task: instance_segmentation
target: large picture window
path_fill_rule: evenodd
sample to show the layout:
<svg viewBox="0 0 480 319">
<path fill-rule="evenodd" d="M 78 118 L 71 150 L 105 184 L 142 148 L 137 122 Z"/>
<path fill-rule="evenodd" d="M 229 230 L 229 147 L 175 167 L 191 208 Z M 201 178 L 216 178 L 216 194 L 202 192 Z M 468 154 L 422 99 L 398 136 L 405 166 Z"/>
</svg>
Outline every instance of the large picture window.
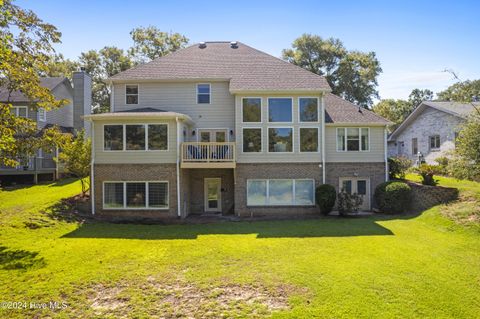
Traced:
<svg viewBox="0 0 480 319">
<path fill-rule="evenodd" d="M 268 98 L 268 116 L 269 122 L 292 122 L 292 98 Z"/>
<path fill-rule="evenodd" d="M 126 150 L 145 150 L 145 126 L 143 125 L 126 125 Z"/>
<path fill-rule="evenodd" d="M 168 125 L 164 124 L 152 124 L 148 125 L 148 149 L 151 150 L 167 150 L 168 148 Z"/>
<path fill-rule="evenodd" d="M 269 152 L 293 152 L 293 128 L 268 128 L 269 138 Z"/>
<path fill-rule="evenodd" d="M 310 206 L 314 205 L 314 180 L 310 179 L 260 179 L 258 180 L 247 180 L 247 206 Z"/>
<path fill-rule="evenodd" d="M 104 182 L 103 203 L 103 207 L 107 209 L 165 209 L 169 207 L 168 197 L 169 195 L 168 186 L 168 182 L 162 181 L 153 181 L 149 182 Z"/>
<path fill-rule="evenodd" d="M 138 85 L 126 85 L 126 104 L 138 104 Z"/>
<path fill-rule="evenodd" d="M 259 128 L 244 128 L 243 131 L 243 152 L 261 152 L 262 150 L 262 130 Z"/>
<path fill-rule="evenodd" d="M 299 98 L 299 118 L 300 122 L 318 122 L 318 99 L 316 98 Z"/>
<path fill-rule="evenodd" d="M 300 128 L 300 151 L 303 152 L 318 152 L 318 128 Z"/>
<path fill-rule="evenodd" d="M 262 121 L 261 111 L 261 98 L 243 98 L 242 101 L 242 121 L 245 122 L 251 122 L 258 123 Z"/>
<path fill-rule="evenodd" d="M 337 151 L 369 151 L 369 128 L 361 128 L 349 127 L 347 128 L 337 128 Z"/>
<path fill-rule="evenodd" d="M 168 150 L 168 124 L 118 124 L 114 125 L 104 125 L 104 151 L 120 151 L 124 150 L 133 151 L 141 151 L 150 150 L 154 151 L 159 150 Z M 148 134 L 145 133 L 148 125 Z M 148 144 L 148 149 L 146 148 Z"/>
<path fill-rule="evenodd" d="M 112 151 L 119 150 L 123 150 L 123 125 L 105 125 L 104 128 L 104 150 Z"/>
</svg>

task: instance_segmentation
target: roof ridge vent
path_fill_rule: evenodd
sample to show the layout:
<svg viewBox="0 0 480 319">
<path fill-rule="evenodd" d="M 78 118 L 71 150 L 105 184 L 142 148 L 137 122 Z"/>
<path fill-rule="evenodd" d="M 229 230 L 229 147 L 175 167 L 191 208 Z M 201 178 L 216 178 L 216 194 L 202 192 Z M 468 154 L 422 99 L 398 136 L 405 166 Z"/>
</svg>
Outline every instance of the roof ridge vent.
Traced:
<svg viewBox="0 0 480 319">
<path fill-rule="evenodd" d="M 234 49 L 238 48 L 238 42 L 236 41 L 232 41 L 230 42 L 230 46 L 233 50 Z"/>
<path fill-rule="evenodd" d="M 206 48 L 207 44 L 206 46 L 206 42 L 202 41 L 203 42 L 199 42 L 199 48 L 202 49 Z"/>
</svg>

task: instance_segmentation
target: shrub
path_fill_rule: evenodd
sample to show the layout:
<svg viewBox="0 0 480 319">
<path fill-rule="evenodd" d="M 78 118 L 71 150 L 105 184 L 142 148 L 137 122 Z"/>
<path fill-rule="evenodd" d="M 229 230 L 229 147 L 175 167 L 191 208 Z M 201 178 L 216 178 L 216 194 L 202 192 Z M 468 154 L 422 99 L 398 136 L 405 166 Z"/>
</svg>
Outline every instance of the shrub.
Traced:
<svg viewBox="0 0 480 319">
<path fill-rule="evenodd" d="M 393 181 L 385 182 L 381 184 L 376 187 L 374 195 L 375 201 L 378 207 L 382 212 L 387 213 L 401 213 L 408 209 L 411 199 L 411 189 L 409 185 L 403 182 Z"/>
<path fill-rule="evenodd" d="M 438 173 L 442 175 L 448 175 L 448 170 L 449 158 L 444 156 L 443 156 L 435 159 L 435 161 L 439 164 L 437 165 L 438 171 Z"/>
<path fill-rule="evenodd" d="M 321 214 L 326 215 L 328 215 L 332 210 L 336 200 L 336 191 L 334 187 L 334 186 L 328 184 L 324 184 L 317 187 L 315 195 L 316 195 L 316 202 L 318 207 L 319 207 Z"/>
<path fill-rule="evenodd" d="M 434 174 L 438 174 L 439 169 L 437 165 L 421 164 L 420 166 L 416 168 L 416 172 L 421 175 L 422 179 L 422 184 L 425 185 L 435 186 L 437 183 L 434 178 Z"/>
<path fill-rule="evenodd" d="M 466 179 L 476 181 L 480 181 L 480 164 L 476 164 L 471 161 L 459 156 L 456 156 L 450 159 L 447 167 L 448 174 L 458 179 Z"/>
<path fill-rule="evenodd" d="M 404 179 L 406 171 L 411 167 L 413 163 L 411 160 L 404 156 L 398 156 L 396 157 L 391 157 L 388 159 L 389 171 L 389 175 L 391 179 L 395 179 L 396 178 L 400 179 Z"/>
<path fill-rule="evenodd" d="M 360 205 L 362 205 L 363 201 L 362 197 L 355 193 L 351 194 L 342 190 L 338 195 L 338 210 L 340 215 L 343 216 L 347 215 L 349 213 L 358 212 Z"/>
</svg>

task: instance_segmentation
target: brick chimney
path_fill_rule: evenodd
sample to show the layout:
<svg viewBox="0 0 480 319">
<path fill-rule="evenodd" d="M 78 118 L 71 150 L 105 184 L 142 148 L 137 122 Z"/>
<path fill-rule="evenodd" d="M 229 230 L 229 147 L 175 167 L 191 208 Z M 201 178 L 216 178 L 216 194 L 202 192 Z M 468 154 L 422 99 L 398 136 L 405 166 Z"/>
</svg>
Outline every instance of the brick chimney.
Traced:
<svg viewBox="0 0 480 319">
<path fill-rule="evenodd" d="M 75 71 L 73 74 L 73 91 L 74 89 L 73 98 L 73 125 L 74 129 L 78 131 L 84 128 L 86 133 L 86 136 L 90 136 L 90 124 L 85 121 L 82 117 L 84 115 L 91 114 L 92 110 L 92 81 L 90 76 L 85 72 L 84 68 L 81 68 L 80 71 Z"/>
</svg>

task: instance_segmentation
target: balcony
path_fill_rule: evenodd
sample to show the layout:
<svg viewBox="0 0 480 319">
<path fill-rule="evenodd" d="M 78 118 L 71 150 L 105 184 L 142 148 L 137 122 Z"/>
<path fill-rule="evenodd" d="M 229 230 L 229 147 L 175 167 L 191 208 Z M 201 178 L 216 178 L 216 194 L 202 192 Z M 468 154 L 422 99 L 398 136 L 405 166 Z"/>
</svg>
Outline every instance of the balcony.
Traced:
<svg viewBox="0 0 480 319">
<path fill-rule="evenodd" d="M 235 168 L 236 164 L 235 155 L 235 142 L 186 142 L 181 144 L 181 168 Z"/>
</svg>

